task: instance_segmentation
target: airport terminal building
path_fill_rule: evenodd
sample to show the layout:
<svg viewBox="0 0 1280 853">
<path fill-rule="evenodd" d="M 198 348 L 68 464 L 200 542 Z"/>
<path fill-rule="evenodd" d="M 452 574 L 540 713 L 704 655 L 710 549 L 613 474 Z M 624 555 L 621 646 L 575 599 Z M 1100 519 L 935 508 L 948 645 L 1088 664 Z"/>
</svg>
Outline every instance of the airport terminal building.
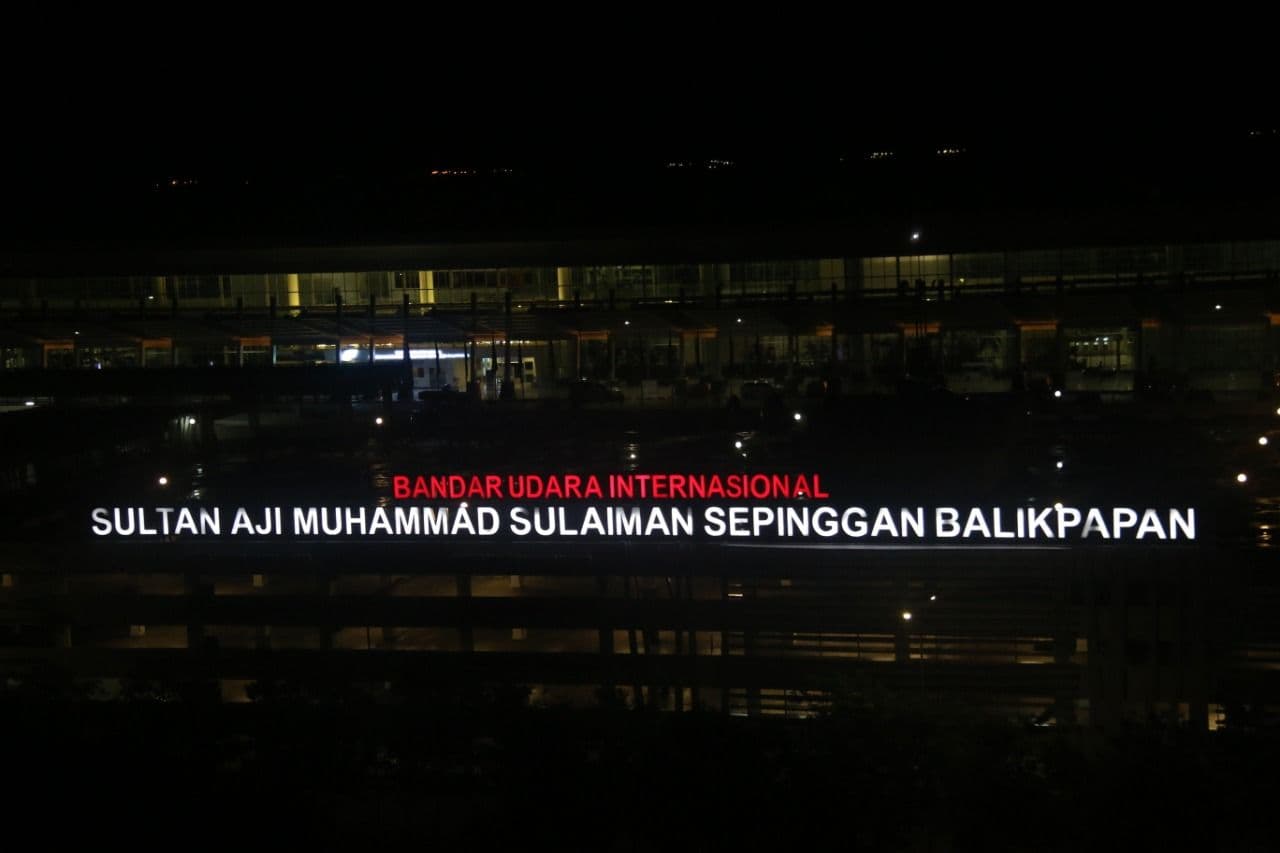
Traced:
<svg viewBox="0 0 1280 853">
<path fill-rule="evenodd" d="M 1153 716 L 1201 727 L 1259 725 L 1280 707 L 1280 584 L 1273 575 L 1272 534 L 1280 519 L 1280 240 L 1027 248 L 933 248 L 914 236 L 858 256 L 837 240 L 814 247 L 643 239 L 11 258 L 0 277 L 0 386 L 5 557 L 0 595 L 0 666 L 11 688 L 57 676 L 101 694 L 200 685 L 235 703 L 276 691 L 361 690 L 371 695 L 492 685 L 527 687 L 530 701 L 806 717 L 876 690 L 960 702 L 1050 725 L 1109 725 Z"/>
</svg>

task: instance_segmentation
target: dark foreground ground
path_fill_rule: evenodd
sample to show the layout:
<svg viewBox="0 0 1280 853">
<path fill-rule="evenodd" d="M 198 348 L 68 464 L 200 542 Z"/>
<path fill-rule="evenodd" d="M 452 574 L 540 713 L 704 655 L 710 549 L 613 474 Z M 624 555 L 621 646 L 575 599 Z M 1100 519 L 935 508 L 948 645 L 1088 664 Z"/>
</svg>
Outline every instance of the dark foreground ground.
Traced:
<svg viewBox="0 0 1280 853">
<path fill-rule="evenodd" d="M 408 696 L 390 704 L 278 689 L 251 706 L 224 706 L 142 684 L 125 701 L 93 702 L 9 690 L 0 709 L 6 824 L 10 838 L 40 839 L 53 850 L 88 841 L 106 849 L 244 847 L 375 849 L 389 843 L 445 850 L 1037 850 L 1130 849 L 1273 850 L 1280 824 L 1274 804 L 1280 737 L 1257 727 L 1201 733 L 1154 723 L 1107 734 L 992 721 L 958 706 L 865 691 L 846 697 L 827 718 L 790 722 L 737 719 L 698 713 L 660 714 L 614 710 L 529 709 L 520 690 Z"/>
</svg>

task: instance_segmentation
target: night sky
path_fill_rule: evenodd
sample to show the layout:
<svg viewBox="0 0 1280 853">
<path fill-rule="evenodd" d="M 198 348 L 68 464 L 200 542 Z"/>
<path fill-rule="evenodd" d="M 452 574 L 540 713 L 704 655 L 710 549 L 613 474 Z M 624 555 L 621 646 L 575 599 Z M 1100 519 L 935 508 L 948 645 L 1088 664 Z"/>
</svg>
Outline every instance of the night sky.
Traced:
<svg viewBox="0 0 1280 853">
<path fill-rule="evenodd" d="M 84 34 L 67 38 L 56 55 L 10 54 L 0 177 L 5 192 L 3 245 L 127 240 L 169 242 L 380 242 L 465 232 L 518 233 L 541 229 L 609 226 L 830 222 L 1010 211 L 1250 204 L 1280 198 L 1280 113 L 1241 84 L 1245 70 L 1165 62 L 1117 73 L 1095 53 L 997 51 L 972 43 L 935 53 L 926 42 L 899 46 L 861 34 L 843 47 L 778 36 L 779 46 L 670 33 L 659 39 L 624 28 L 597 39 L 503 38 L 445 26 L 403 45 L 356 39 L 339 44 L 204 32 L 173 34 L 115 44 Z M 464 170 L 462 176 L 431 176 L 433 170 Z"/>
</svg>

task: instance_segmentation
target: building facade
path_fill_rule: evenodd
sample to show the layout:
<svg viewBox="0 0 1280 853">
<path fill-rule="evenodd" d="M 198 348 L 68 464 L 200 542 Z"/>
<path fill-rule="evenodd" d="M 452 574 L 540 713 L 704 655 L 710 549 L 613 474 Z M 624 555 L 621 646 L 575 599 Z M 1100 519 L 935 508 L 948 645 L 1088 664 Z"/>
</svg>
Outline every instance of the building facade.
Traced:
<svg viewBox="0 0 1280 853">
<path fill-rule="evenodd" d="M 944 697 L 1055 725 L 1100 724 L 1155 715 L 1203 727 L 1250 724 L 1280 707 L 1273 627 L 1279 603 L 1267 561 L 1279 502 L 1269 437 L 1280 423 L 1280 240 L 1255 242 L 750 261 L 713 256 L 705 262 L 519 265 L 501 248 L 487 267 L 460 248 L 455 263 L 410 264 L 414 250 L 369 250 L 360 271 L 336 271 L 343 258 L 282 258 L 204 257 L 190 266 L 264 271 L 7 277 L 0 285 L 6 561 L 1 592 L 5 674 L 18 686 L 52 672 L 108 696 L 140 684 L 205 683 L 228 702 L 337 682 L 377 695 L 429 685 L 521 684 L 536 702 L 714 709 L 733 714 L 813 715 L 872 689 Z M 1196 506 L 1205 535 L 1191 547 L 1092 546 L 1044 551 L 965 548 L 742 549 L 705 541 L 389 542 L 138 542 L 88 533 L 91 507 L 281 503 L 309 494 L 325 504 L 386 502 L 392 473 L 403 472 L 818 471 L 858 500 L 1051 506 L 1055 502 Z M 615 259 L 645 256 L 634 244 Z"/>
</svg>

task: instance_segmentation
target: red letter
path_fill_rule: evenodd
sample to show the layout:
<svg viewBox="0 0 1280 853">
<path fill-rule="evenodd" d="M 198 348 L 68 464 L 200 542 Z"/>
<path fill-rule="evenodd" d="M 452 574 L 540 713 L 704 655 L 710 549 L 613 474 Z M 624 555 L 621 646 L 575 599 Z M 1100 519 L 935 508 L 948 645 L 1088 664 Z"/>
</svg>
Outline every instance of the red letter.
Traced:
<svg viewBox="0 0 1280 853">
<path fill-rule="evenodd" d="M 396 499 L 401 499 L 408 498 L 410 494 L 409 479 L 406 475 L 395 475 L 393 478 L 393 494 Z"/>
<path fill-rule="evenodd" d="M 813 481 L 813 493 L 812 497 L 816 499 L 827 499 L 830 497 L 829 493 L 822 491 L 820 484 L 820 475 L 814 474 L 812 479 Z"/>
</svg>

